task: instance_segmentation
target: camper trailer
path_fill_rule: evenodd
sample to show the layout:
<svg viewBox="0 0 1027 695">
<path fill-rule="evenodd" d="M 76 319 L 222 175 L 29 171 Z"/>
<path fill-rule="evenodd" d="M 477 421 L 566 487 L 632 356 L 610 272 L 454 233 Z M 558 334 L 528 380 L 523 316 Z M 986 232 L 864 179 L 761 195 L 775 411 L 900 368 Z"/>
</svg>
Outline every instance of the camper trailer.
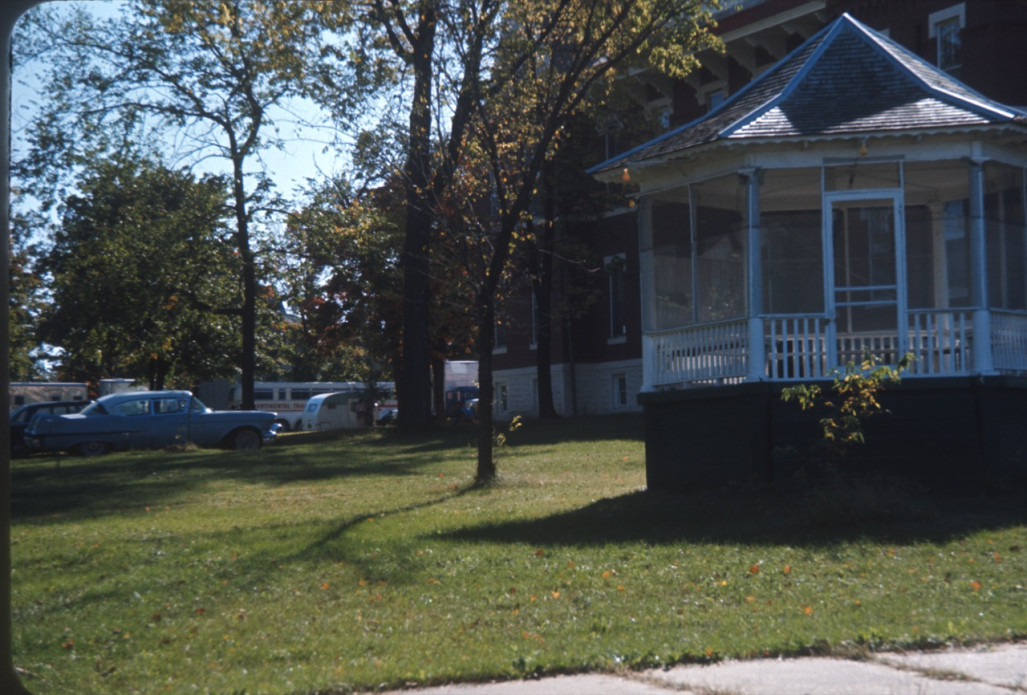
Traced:
<svg viewBox="0 0 1027 695">
<path fill-rule="evenodd" d="M 362 407 L 363 391 L 349 390 L 348 391 L 320 394 L 312 397 L 308 400 L 303 412 L 301 429 L 305 431 L 315 431 L 362 427 L 367 423 Z"/>
</svg>

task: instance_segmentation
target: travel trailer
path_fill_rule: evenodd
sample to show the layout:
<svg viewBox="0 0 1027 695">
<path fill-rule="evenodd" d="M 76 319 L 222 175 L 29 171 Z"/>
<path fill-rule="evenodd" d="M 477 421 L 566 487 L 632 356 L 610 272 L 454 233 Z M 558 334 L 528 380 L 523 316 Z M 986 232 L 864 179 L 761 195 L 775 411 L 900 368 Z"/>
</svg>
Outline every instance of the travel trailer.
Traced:
<svg viewBox="0 0 1027 695">
<path fill-rule="evenodd" d="M 306 431 L 316 431 L 363 427 L 366 423 L 365 415 L 362 407 L 363 391 L 353 390 L 321 394 L 311 397 L 307 402 L 302 415 L 301 430 Z"/>
</svg>

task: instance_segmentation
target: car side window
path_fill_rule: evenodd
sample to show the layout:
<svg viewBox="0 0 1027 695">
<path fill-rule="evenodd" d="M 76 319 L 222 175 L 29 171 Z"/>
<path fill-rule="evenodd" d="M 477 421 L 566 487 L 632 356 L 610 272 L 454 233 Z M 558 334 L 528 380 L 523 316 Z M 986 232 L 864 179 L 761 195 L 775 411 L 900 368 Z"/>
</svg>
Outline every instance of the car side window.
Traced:
<svg viewBox="0 0 1027 695">
<path fill-rule="evenodd" d="M 149 412 L 149 400 L 142 399 L 123 402 L 116 407 L 119 414 L 127 416 L 134 416 L 147 415 Z"/>
<path fill-rule="evenodd" d="M 174 414 L 183 412 L 186 408 L 187 403 L 185 399 L 162 399 L 154 401 L 154 408 L 155 414 Z"/>
</svg>

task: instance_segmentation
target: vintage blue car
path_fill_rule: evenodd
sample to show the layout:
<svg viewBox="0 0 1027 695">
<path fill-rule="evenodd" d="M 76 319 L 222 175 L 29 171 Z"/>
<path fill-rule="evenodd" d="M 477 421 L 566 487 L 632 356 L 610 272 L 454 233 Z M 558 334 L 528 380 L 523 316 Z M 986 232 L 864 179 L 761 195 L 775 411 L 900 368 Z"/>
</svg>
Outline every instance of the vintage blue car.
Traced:
<svg viewBox="0 0 1027 695">
<path fill-rule="evenodd" d="M 81 411 L 90 401 L 47 401 L 25 404 L 11 411 L 9 416 L 10 422 L 9 428 L 10 436 L 10 453 L 12 458 L 26 455 L 29 451 L 24 439 L 25 430 L 36 414 L 56 414 L 75 413 Z"/>
<path fill-rule="evenodd" d="M 61 415 L 39 415 L 31 421 L 25 432 L 25 441 L 30 449 L 37 452 L 54 451 L 76 452 L 85 456 L 95 456 L 111 451 L 138 448 L 158 448 L 189 443 L 206 447 L 220 446 L 237 449 L 257 449 L 277 436 L 276 413 L 261 411 L 212 411 L 188 391 L 143 391 L 108 395 L 99 399 L 78 413 Z"/>
</svg>

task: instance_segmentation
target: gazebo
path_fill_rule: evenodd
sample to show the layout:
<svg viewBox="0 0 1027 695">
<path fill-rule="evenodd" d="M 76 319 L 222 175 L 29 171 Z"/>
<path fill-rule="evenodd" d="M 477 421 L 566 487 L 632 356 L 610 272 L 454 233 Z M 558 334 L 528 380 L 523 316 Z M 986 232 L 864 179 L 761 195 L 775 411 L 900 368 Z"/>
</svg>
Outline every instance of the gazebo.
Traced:
<svg viewBox="0 0 1027 695">
<path fill-rule="evenodd" d="M 646 412 L 648 484 L 672 488 L 747 476 L 776 479 L 784 473 L 777 452 L 793 447 L 801 429 L 779 399 L 782 385 L 830 378 L 834 370 L 869 353 L 890 365 L 909 352 L 915 358 L 892 402 L 894 433 L 882 424 L 878 444 L 865 452 L 880 465 L 916 468 L 917 463 L 895 463 L 911 456 L 944 454 L 949 474 L 1025 474 L 1027 445 L 1020 434 L 1027 408 L 1027 272 L 1024 171 L 1027 166 L 1027 114 L 990 100 L 845 14 L 709 114 L 593 168 L 599 179 L 634 184 L 639 207 L 644 386 L 639 398 Z"/>
</svg>

